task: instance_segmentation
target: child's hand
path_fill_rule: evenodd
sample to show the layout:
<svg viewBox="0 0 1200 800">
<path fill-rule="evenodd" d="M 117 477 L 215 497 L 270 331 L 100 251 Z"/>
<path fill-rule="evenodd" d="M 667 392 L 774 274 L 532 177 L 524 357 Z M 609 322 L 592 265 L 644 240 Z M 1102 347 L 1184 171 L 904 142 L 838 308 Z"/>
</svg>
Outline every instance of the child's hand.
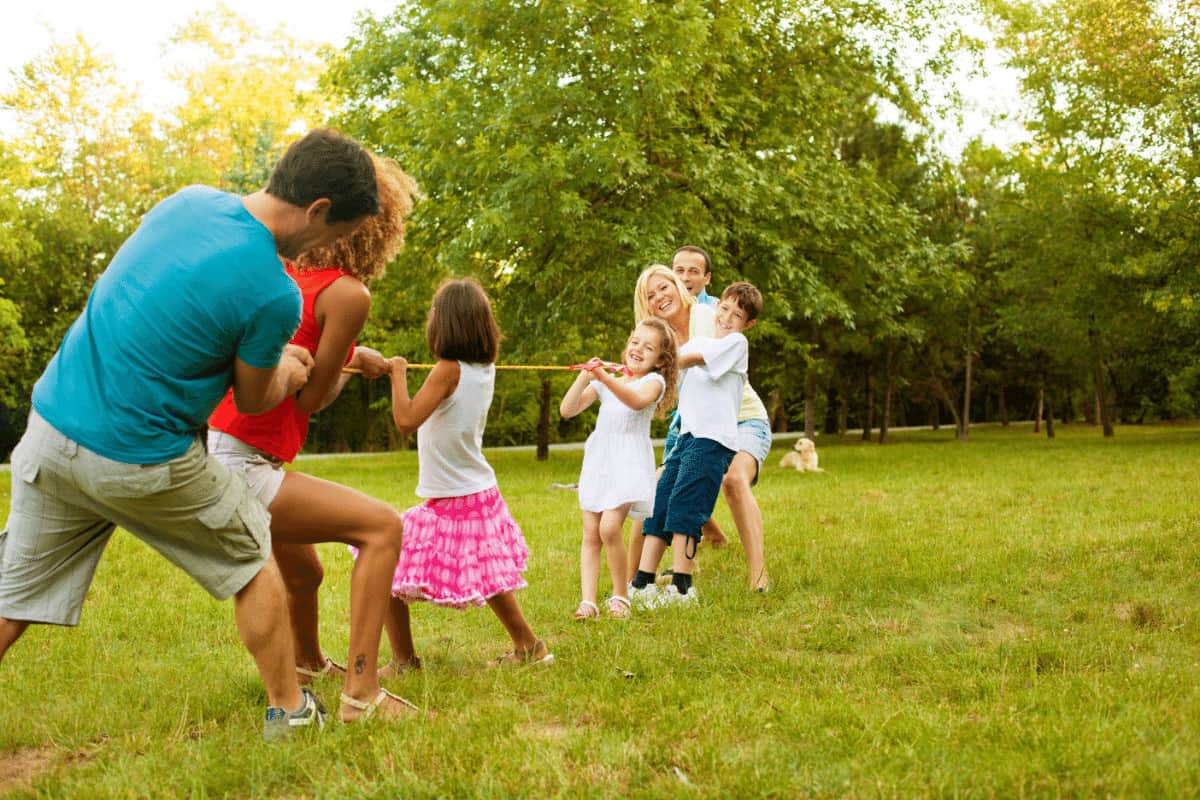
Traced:
<svg viewBox="0 0 1200 800">
<path fill-rule="evenodd" d="M 404 379 L 406 376 L 408 362 L 404 357 L 396 356 L 386 360 L 389 365 L 389 371 L 393 380 Z"/>
</svg>

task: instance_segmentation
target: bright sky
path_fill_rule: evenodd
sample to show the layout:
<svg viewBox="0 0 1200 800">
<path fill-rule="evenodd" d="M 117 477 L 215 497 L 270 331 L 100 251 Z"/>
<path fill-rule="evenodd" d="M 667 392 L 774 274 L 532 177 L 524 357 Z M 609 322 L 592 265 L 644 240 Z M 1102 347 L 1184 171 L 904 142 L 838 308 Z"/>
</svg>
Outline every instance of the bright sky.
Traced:
<svg viewBox="0 0 1200 800">
<path fill-rule="evenodd" d="M 164 76 L 163 46 L 172 33 L 195 13 L 215 9 L 216 0 L 15 0 L 2 13 L 0 28 L 0 86 L 9 86 L 9 73 L 43 51 L 54 40 L 66 41 L 78 33 L 114 60 L 126 85 L 137 85 L 147 102 L 164 107 L 172 96 Z M 341 45 L 355 29 L 354 20 L 360 13 L 386 14 L 399 0 L 227 0 L 228 7 L 266 31 L 282 24 L 299 39 Z M 961 126 L 954 120 L 943 120 L 936 126 L 944 138 L 943 148 L 955 155 L 972 136 L 982 135 L 986 142 L 1003 146 L 1023 137 L 1021 127 L 1013 123 L 997 122 L 991 115 L 998 113 L 1014 114 L 1019 109 L 1014 79 L 996 63 L 988 65 L 992 77 L 965 77 L 959 82 L 967 101 Z M 0 108 L 0 126 L 4 123 L 4 112 Z"/>
<path fill-rule="evenodd" d="M 0 16 L 0 85 L 9 85 L 9 73 L 46 49 L 52 41 L 68 41 L 78 33 L 115 61 L 125 84 L 139 84 L 150 101 L 164 93 L 162 48 L 172 33 L 196 13 L 216 8 L 216 0 L 12 0 Z M 299 0 L 227 0 L 226 6 L 264 30 L 273 30 L 282 23 L 296 38 L 339 45 L 353 32 L 355 17 L 366 10 L 380 16 L 395 6 L 397 0 L 334 0 L 327 2 Z"/>
</svg>

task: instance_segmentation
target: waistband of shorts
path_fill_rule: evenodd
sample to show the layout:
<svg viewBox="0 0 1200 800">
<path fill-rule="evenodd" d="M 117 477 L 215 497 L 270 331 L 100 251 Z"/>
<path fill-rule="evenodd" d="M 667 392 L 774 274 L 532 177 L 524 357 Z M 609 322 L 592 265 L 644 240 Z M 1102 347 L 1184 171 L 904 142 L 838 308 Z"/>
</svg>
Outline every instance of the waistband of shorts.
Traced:
<svg viewBox="0 0 1200 800">
<path fill-rule="evenodd" d="M 256 456 L 261 458 L 276 466 L 281 466 L 285 463 L 283 459 L 261 450 L 227 433 L 210 428 L 208 433 L 209 441 L 209 450 L 218 449 L 232 452 L 243 455 Z"/>
</svg>

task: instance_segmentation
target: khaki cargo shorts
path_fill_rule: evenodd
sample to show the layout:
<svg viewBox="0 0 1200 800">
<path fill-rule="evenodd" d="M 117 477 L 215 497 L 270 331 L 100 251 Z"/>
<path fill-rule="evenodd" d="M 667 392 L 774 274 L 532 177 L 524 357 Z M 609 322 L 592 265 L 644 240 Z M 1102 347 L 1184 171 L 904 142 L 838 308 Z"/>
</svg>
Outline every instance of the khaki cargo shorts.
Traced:
<svg viewBox="0 0 1200 800">
<path fill-rule="evenodd" d="M 207 455 L 198 437 L 182 456 L 162 464 L 146 465 L 128 464 L 105 458 L 66 437 L 32 411 L 26 432 L 11 455 L 12 490 L 10 516 L 0 539 L 0 618 L 75 626 L 103 548 L 118 525 L 146 543 L 189 575 L 216 599 L 224 600 L 242 589 L 260 570 L 270 554 L 270 515 L 248 490 L 244 480 Z"/>
</svg>

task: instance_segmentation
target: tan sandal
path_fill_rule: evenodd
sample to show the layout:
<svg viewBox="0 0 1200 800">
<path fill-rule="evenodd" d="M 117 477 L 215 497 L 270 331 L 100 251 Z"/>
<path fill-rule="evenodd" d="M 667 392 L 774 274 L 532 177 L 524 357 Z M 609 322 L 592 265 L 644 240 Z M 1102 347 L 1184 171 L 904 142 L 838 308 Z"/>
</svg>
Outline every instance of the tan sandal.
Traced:
<svg viewBox="0 0 1200 800">
<path fill-rule="evenodd" d="M 341 678 L 345 676 L 347 672 L 345 667 L 335 662 L 330 658 L 326 656 L 323 666 L 317 670 L 312 670 L 305 667 L 296 666 L 296 671 L 299 677 L 298 681 L 300 685 L 304 686 L 309 685 L 316 679 L 324 677 L 337 677 Z"/>
<path fill-rule="evenodd" d="M 582 600 L 574 613 L 575 620 L 580 621 L 584 621 L 590 619 L 598 618 L 600 614 L 598 607 L 594 602 L 586 600 Z"/>
<path fill-rule="evenodd" d="M 419 671 L 423 669 L 423 665 L 421 660 L 418 656 L 414 655 L 409 660 L 402 662 L 394 660 L 378 669 L 378 677 L 380 680 L 396 678 L 409 672 Z"/>
<path fill-rule="evenodd" d="M 532 647 L 524 651 L 515 651 L 509 652 L 497 658 L 496 664 L 500 666 L 513 665 L 549 665 L 554 661 L 554 657 L 543 640 L 538 639 Z"/>
<path fill-rule="evenodd" d="M 629 599 L 623 596 L 613 595 L 608 600 L 606 605 L 609 618 L 624 620 L 631 616 L 631 607 Z"/>
<path fill-rule="evenodd" d="M 379 692 L 372 701 L 361 701 L 343 692 L 339 697 L 342 704 L 363 712 L 353 720 L 347 721 L 342 715 L 342 723 L 364 721 L 370 719 L 380 707 L 383 702 L 390 699 L 399 703 L 411 714 L 419 714 L 420 710 L 417 706 L 405 699 L 380 687 Z"/>
</svg>

